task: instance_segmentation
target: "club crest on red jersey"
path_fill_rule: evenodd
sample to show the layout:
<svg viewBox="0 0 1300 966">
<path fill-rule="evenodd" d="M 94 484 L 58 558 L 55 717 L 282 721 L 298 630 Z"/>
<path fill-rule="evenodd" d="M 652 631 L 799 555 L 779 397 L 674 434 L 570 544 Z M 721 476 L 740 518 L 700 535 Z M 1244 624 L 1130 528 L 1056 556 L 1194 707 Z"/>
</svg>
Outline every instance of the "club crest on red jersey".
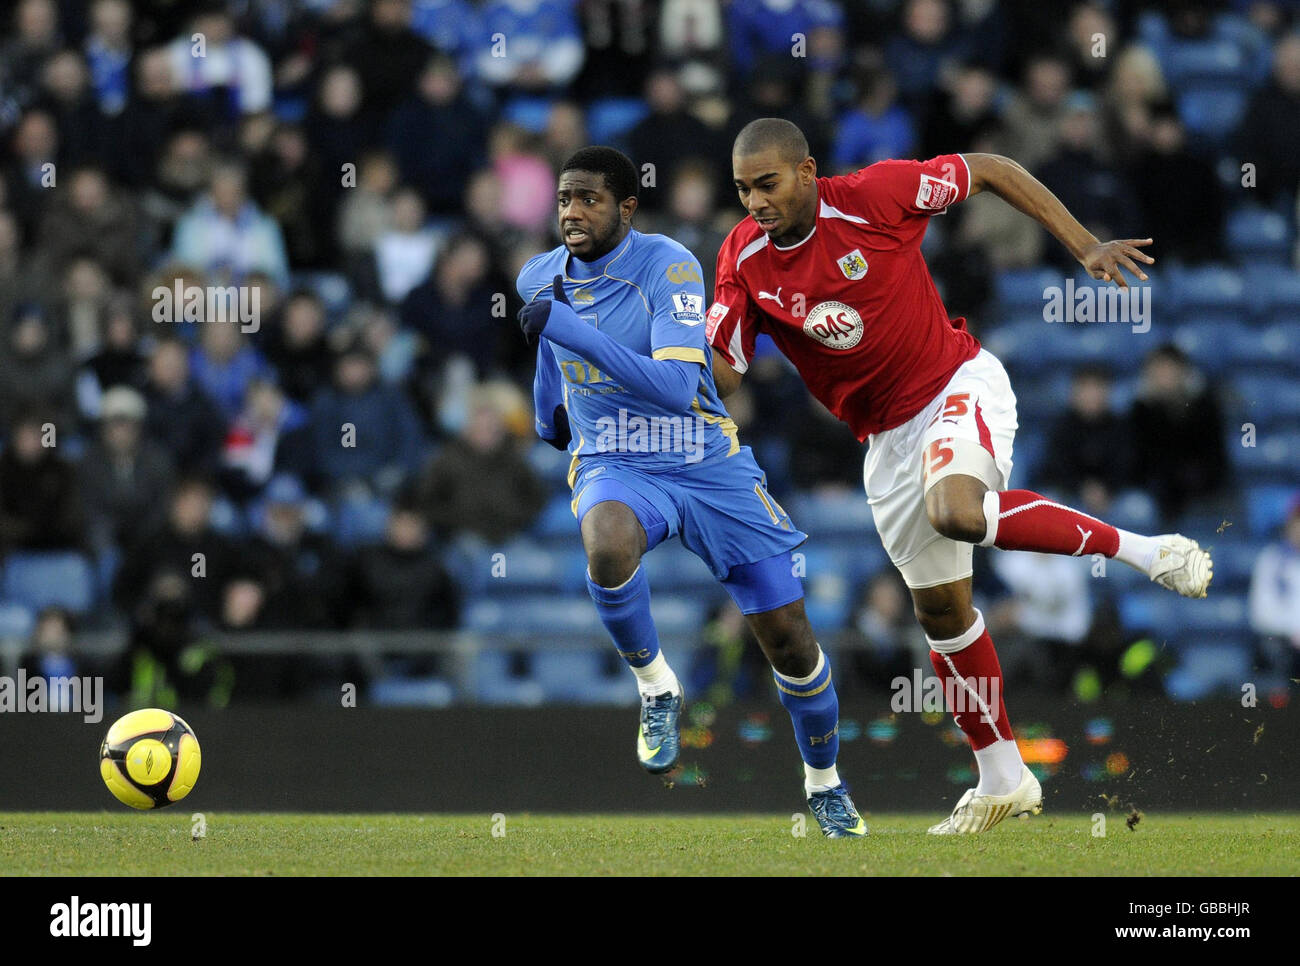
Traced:
<svg viewBox="0 0 1300 966">
<path fill-rule="evenodd" d="M 860 342 L 864 329 L 862 318 L 856 310 L 850 306 L 838 301 L 821 302 L 809 312 L 803 324 L 804 334 L 832 349 L 839 350 L 851 349 Z"/>
<path fill-rule="evenodd" d="M 715 302 L 711 307 L 707 315 L 706 322 L 706 339 L 711 341 L 718 327 L 728 312 L 728 307 L 721 303 Z"/>
<path fill-rule="evenodd" d="M 868 273 L 868 265 L 859 248 L 854 250 L 838 259 L 837 263 L 844 276 L 850 280 L 859 280 Z"/>
</svg>

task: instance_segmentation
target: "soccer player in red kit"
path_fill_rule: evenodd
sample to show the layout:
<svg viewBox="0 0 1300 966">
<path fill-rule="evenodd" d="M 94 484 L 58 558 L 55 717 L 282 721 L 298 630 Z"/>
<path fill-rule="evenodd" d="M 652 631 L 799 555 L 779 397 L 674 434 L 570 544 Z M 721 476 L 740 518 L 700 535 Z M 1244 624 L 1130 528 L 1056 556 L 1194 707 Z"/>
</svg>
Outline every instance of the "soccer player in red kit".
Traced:
<svg viewBox="0 0 1300 966">
<path fill-rule="evenodd" d="M 1148 238 L 1100 242 L 1073 217 L 1052 193 L 1013 160 L 988 154 L 951 154 L 924 161 L 882 161 L 845 176 L 819 178 L 801 130 L 782 118 L 754 120 L 737 135 L 732 155 L 734 184 L 749 215 L 731 231 L 719 255 L 714 300 L 706 320 L 716 383 L 723 397 L 739 386 L 760 332 L 767 333 L 798 370 L 811 392 L 869 445 L 863 481 L 883 545 L 910 589 L 916 614 L 930 642 L 932 664 L 955 702 L 954 716 L 974 751 L 980 778 L 933 834 L 967 834 L 985 831 L 1011 815 L 1041 812 L 1042 788 L 1020 757 L 1002 697 L 1001 672 L 994 646 L 971 596 L 972 545 L 1080 556 L 1100 553 L 1137 568 L 1162 586 L 1189 597 L 1204 597 L 1212 575 L 1210 554 L 1182 535 L 1145 536 L 1125 531 L 1026 489 L 1008 489 L 1017 403 L 1001 363 L 966 330 L 964 319 L 950 319 L 919 249 L 930 217 L 980 191 L 990 191 L 1035 219 L 1063 243 L 1093 277 L 1127 287 L 1126 270 L 1145 282 Z"/>
</svg>

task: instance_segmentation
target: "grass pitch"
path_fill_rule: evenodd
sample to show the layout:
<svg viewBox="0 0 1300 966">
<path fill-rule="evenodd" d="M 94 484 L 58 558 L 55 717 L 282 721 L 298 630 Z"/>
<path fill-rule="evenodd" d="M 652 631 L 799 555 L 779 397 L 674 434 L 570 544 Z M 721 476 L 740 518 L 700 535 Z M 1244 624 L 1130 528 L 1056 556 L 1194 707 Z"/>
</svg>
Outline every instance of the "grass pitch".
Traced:
<svg viewBox="0 0 1300 966">
<path fill-rule="evenodd" d="M 1082 814 L 1011 821 L 972 839 L 927 837 L 925 828 L 942 816 L 866 815 L 872 833 L 865 841 L 822 840 L 812 816 L 806 817 L 806 836 L 797 838 L 793 816 L 539 815 L 353 815 L 206 813 L 204 834 L 196 839 L 190 811 L 167 810 L 153 813 L 0 813 L 0 874 L 9 875 L 714 875 L 848 875 L 930 876 L 949 875 L 1300 875 L 1300 814 L 1221 815 L 1147 814 L 1130 830 L 1122 812 L 1106 816 L 1105 836 L 1094 836 L 1092 817 Z"/>
</svg>

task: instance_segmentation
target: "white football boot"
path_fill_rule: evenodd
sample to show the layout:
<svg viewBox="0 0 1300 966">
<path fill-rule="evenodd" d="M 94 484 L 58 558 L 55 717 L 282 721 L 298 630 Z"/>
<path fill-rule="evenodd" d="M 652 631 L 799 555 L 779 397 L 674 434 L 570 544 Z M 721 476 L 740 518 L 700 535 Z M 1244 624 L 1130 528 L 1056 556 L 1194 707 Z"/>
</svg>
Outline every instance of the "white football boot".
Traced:
<svg viewBox="0 0 1300 966">
<path fill-rule="evenodd" d="M 950 817 L 928 829 L 928 834 L 941 835 L 974 834 L 989 830 L 1007 817 L 1025 814 L 1040 814 L 1042 810 L 1042 792 L 1041 785 L 1028 768 L 1022 764 L 1021 782 L 1009 795 L 976 795 L 974 788 L 968 789 L 956 805 Z"/>
<path fill-rule="evenodd" d="M 1211 557 L 1208 551 L 1201 549 L 1196 541 L 1177 534 L 1167 534 L 1156 537 L 1160 544 L 1149 570 L 1150 579 L 1161 586 L 1190 598 L 1205 598 L 1213 575 Z"/>
</svg>

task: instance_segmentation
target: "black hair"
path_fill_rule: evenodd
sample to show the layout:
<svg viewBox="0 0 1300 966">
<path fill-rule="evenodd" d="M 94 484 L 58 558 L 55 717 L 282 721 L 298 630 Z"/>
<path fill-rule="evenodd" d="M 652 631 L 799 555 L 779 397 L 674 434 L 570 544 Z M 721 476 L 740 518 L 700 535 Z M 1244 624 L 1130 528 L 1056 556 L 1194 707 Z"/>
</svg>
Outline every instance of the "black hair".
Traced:
<svg viewBox="0 0 1300 966">
<path fill-rule="evenodd" d="M 790 121 L 780 118 L 769 117 L 755 120 L 746 125 L 736 137 L 732 153 L 741 156 L 756 154 L 770 148 L 776 148 L 783 160 L 796 166 L 809 156 L 808 142 L 799 127 Z"/>
<path fill-rule="evenodd" d="M 637 198 L 639 180 L 636 167 L 629 157 L 616 149 L 608 146 L 588 146 L 577 151 L 564 163 L 560 174 L 573 170 L 602 174 L 605 185 L 613 194 L 618 203 L 630 197 Z"/>
</svg>

